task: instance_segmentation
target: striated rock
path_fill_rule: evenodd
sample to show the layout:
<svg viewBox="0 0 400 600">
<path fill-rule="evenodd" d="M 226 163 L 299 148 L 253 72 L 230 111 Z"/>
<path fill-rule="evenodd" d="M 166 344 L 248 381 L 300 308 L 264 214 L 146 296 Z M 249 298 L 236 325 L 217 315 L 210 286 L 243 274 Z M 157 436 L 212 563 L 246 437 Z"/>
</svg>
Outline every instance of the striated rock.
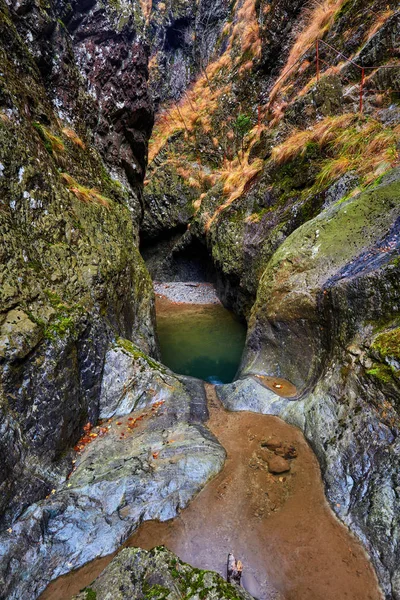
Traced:
<svg viewBox="0 0 400 600">
<path fill-rule="evenodd" d="M 274 456 L 269 459 L 268 460 L 268 468 L 271 473 L 278 474 L 289 471 L 291 467 L 289 461 L 285 460 L 283 457 L 279 456 Z"/>
<path fill-rule="evenodd" d="M 226 582 L 221 576 L 214 572 L 201 570 L 184 563 L 176 556 L 165 548 L 161 546 L 148 551 L 137 548 L 123 549 L 110 564 L 92 584 L 74 598 L 78 600 L 88 600 L 90 593 L 98 600 L 106 600 L 111 597 L 115 600 L 133 600 L 148 597 L 159 599 L 167 597 L 171 600 L 179 600 L 183 597 L 194 600 L 198 598 L 211 600 L 215 598 L 219 600 L 253 600 L 251 596 L 241 587 L 235 584 Z"/>
<path fill-rule="evenodd" d="M 113 553 L 143 521 L 155 519 L 163 521 L 175 517 L 190 500 L 223 466 L 226 452 L 202 423 L 208 416 L 203 384 L 189 378 L 179 378 L 130 346 L 128 340 L 119 340 L 120 347 L 136 366 L 135 373 L 138 389 L 150 388 L 147 397 L 142 396 L 139 404 L 131 401 L 128 379 L 119 404 L 110 406 L 119 416 L 108 421 L 86 443 L 90 442 L 76 457 L 74 468 L 67 481 L 59 484 L 47 498 L 32 505 L 0 538 L 0 573 L 1 597 L 13 600 L 24 598 L 37 598 L 51 580 L 81 566 L 98 557 Z M 115 349 L 106 354 L 111 365 L 115 365 Z"/>
</svg>

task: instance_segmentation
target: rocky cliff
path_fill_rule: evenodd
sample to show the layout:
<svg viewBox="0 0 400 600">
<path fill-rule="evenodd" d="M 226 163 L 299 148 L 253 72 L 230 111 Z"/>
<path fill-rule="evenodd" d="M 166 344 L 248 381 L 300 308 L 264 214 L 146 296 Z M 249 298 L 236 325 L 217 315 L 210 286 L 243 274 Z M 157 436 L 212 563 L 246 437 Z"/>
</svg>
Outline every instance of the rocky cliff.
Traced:
<svg viewBox="0 0 400 600">
<path fill-rule="evenodd" d="M 138 251 L 139 237 L 149 245 L 164 240 L 164 253 L 171 268 L 183 256 L 206 255 L 213 263 L 222 300 L 248 321 L 248 337 L 238 380 L 218 391 L 227 408 L 276 414 L 301 428 L 318 456 L 329 501 L 340 518 L 358 535 L 371 556 L 387 600 L 400 600 L 399 329 L 399 271 L 400 175 L 397 167 L 400 135 L 399 14 L 396 2 L 331 0 L 315 3 L 275 0 L 133 2 L 0 0 L 0 216 L 2 244 L 0 303 L 0 511 L 3 527 L 0 537 L 0 598 L 36 598 L 52 579 L 116 549 L 143 520 L 173 518 L 223 465 L 225 452 L 204 425 L 208 415 L 201 383 L 174 375 L 157 362 L 151 280 Z M 290 400 L 264 384 L 268 375 L 287 379 L 298 391 Z M 145 172 L 153 115 L 151 94 L 158 112 L 149 151 L 149 170 Z"/>
<path fill-rule="evenodd" d="M 217 389 L 227 408 L 276 414 L 302 428 L 320 460 L 328 498 L 339 517 L 359 536 L 372 557 L 387 598 L 399 598 L 399 473 L 398 450 L 399 420 L 399 219 L 400 201 L 398 161 L 400 126 L 399 12 L 396 3 L 327 1 L 311 7 L 303 2 L 237 2 L 230 7 L 207 69 L 201 71 L 176 104 L 164 104 L 156 119 L 145 186 L 146 215 L 141 229 L 144 242 L 170 236 L 165 265 L 169 267 L 196 244 L 204 244 L 215 266 L 220 294 L 226 304 L 248 320 L 249 331 L 238 381 Z M 282 377 L 297 387 L 297 400 L 287 400 L 262 384 L 264 376 Z"/>
<path fill-rule="evenodd" d="M 80 437 L 83 424 L 98 420 L 101 375 L 108 346 L 117 335 L 135 340 L 146 352 L 155 352 L 151 282 L 137 249 L 139 223 L 142 212 L 141 189 L 153 116 L 147 85 L 147 50 L 140 37 L 141 15 L 135 5 L 105 6 L 92 2 L 57 3 L 19 2 L 9 6 L 2 1 L 0 16 L 0 106 L 1 284 L 0 351 L 1 363 L 0 444 L 2 460 L 0 514 L 9 522 L 35 499 L 46 496 L 71 467 L 68 451 Z"/>
</svg>

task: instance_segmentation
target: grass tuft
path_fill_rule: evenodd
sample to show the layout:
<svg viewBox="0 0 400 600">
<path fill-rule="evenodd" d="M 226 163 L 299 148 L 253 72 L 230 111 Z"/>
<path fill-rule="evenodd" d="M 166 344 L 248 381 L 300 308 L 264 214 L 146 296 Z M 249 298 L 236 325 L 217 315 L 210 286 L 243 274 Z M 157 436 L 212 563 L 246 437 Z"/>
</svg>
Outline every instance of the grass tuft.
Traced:
<svg viewBox="0 0 400 600">
<path fill-rule="evenodd" d="M 68 128 L 63 128 L 62 131 L 65 136 L 69 139 L 77 146 L 84 150 L 86 147 L 84 143 L 72 129 Z"/>
<path fill-rule="evenodd" d="M 75 195 L 77 199 L 83 202 L 88 203 L 92 203 L 100 205 L 104 207 L 108 210 L 110 209 L 110 199 L 102 195 L 97 189 L 93 188 L 88 188 L 81 185 L 77 183 L 75 179 L 67 173 L 62 173 L 61 176 L 63 181 L 66 185 L 69 191 Z"/>
</svg>

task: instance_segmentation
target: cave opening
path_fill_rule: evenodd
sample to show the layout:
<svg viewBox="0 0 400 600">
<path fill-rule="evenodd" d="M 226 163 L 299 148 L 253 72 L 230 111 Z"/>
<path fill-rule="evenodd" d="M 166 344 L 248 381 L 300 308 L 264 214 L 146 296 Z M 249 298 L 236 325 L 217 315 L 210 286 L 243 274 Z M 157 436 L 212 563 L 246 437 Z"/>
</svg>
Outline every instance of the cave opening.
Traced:
<svg viewBox="0 0 400 600">
<path fill-rule="evenodd" d="M 190 19 L 183 17 L 182 18 L 176 19 L 171 25 L 167 27 L 165 37 L 165 51 L 172 51 L 180 49 L 178 48 L 183 48 L 187 45 L 186 38 L 189 30 L 190 24 Z"/>
<path fill-rule="evenodd" d="M 195 377 L 214 384 L 225 384 L 233 381 L 239 367 L 246 336 L 246 327 L 242 321 L 222 304 L 215 286 L 218 280 L 216 270 L 206 247 L 201 241 L 186 232 L 178 228 L 169 234 L 152 241 L 148 240 L 141 245 L 141 252 L 154 283 L 156 298 L 156 314 L 157 330 L 162 362 L 173 371 L 178 374 Z"/>
</svg>

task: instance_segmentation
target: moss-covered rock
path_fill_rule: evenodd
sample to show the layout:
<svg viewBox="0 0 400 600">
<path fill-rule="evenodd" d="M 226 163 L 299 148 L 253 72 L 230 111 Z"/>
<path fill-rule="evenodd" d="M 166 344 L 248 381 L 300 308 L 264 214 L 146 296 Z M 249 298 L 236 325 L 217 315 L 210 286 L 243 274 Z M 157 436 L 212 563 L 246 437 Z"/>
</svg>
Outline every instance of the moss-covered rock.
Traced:
<svg viewBox="0 0 400 600">
<path fill-rule="evenodd" d="M 138 228 L 141 217 L 141 188 L 153 116 L 147 89 L 147 57 L 133 13 L 140 11 L 139 2 L 125 8 L 130 14 L 122 30 L 116 24 L 113 10 L 100 3 L 74 3 L 68 8 L 57 3 L 29 2 L 14 8 L 0 1 L 0 234 L 2 241 L 0 253 L 0 336 L 1 372 L 0 429 L 9 432 L 0 438 L 0 453 L 6 457 L 0 477 L 0 519 L 13 519 L 32 501 L 45 496 L 69 469 L 68 449 L 78 440 L 84 422 L 97 422 L 103 362 L 110 342 L 118 335 L 134 340 L 145 352 L 155 352 L 153 294 L 151 281 L 138 251 Z M 88 50 L 94 43 L 103 58 Z"/>
<path fill-rule="evenodd" d="M 165 548 L 161 546 L 148 551 L 137 548 L 123 549 L 91 586 L 80 593 L 74 600 L 88 600 L 92 593 L 97 600 L 105 600 L 111 595 L 116 600 L 183 600 L 211 600 L 215 598 L 219 600 L 252 600 L 251 596 L 242 588 L 234 584 L 227 583 L 221 576 L 214 572 L 197 569 L 182 561 L 176 556 Z"/>
<path fill-rule="evenodd" d="M 289 379 L 301 390 L 306 389 L 319 375 L 324 364 L 324 356 L 340 338 L 327 340 L 326 333 L 331 325 L 330 320 L 338 316 L 328 313 L 334 309 L 327 305 L 336 301 L 335 288 L 389 264 L 397 250 L 397 222 L 400 212 L 400 186 L 397 171 L 394 176 L 383 182 L 373 190 L 365 192 L 352 199 L 329 208 L 291 234 L 274 255 L 263 274 L 250 321 L 246 369 L 257 370 Z M 346 319 L 347 334 L 353 329 L 352 321 L 357 321 L 360 316 L 347 310 Z M 386 308 L 388 312 L 395 301 L 395 294 Z M 357 308 L 363 302 L 361 297 L 356 304 Z M 341 335 L 345 339 L 346 333 L 342 330 Z M 298 345 L 298 339 L 305 341 Z"/>
</svg>

